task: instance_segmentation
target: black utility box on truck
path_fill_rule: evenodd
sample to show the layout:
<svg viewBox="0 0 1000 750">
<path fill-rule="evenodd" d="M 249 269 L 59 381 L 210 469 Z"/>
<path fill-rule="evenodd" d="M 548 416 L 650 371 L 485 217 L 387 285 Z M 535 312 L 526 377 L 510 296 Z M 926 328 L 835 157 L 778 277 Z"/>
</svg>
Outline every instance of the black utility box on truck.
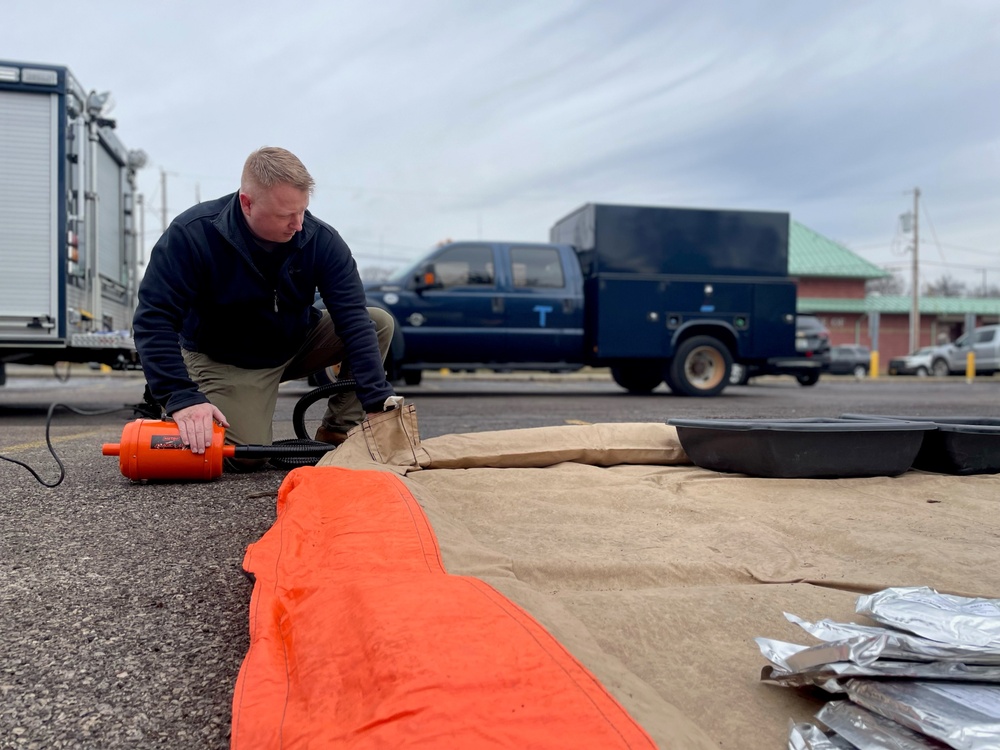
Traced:
<svg viewBox="0 0 1000 750">
<path fill-rule="evenodd" d="M 787 277 L 789 217 L 784 213 L 588 204 L 558 221 L 550 231 L 550 242 L 571 245 L 576 249 L 585 278 L 611 273 L 627 274 L 712 275 L 767 277 Z"/>
<path fill-rule="evenodd" d="M 633 391 L 653 380 L 658 363 L 672 390 L 694 396 L 720 387 L 716 376 L 736 359 L 757 361 L 794 354 L 795 285 L 787 277 L 789 218 L 785 213 L 588 204 L 557 222 L 550 231 L 550 241 L 570 245 L 576 250 L 584 278 L 586 348 L 598 358 L 616 360 L 612 365 L 616 381 Z M 699 346 L 683 344 L 696 336 L 716 339 Z M 683 357 L 675 356 L 683 345 Z"/>
<path fill-rule="evenodd" d="M 421 371 L 435 368 L 564 371 L 586 366 L 609 367 L 616 382 L 631 392 L 648 393 L 664 382 L 678 395 L 715 396 L 727 386 L 733 362 L 763 362 L 795 356 L 796 285 L 787 276 L 789 217 L 783 213 L 587 204 L 554 224 L 549 243 L 466 241 L 444 244 L 386 282 L 367 286 L 368 302 L 392 312 L 397 324 L 387 369 L 411 385 L 419 382 Z"/>
</svg>

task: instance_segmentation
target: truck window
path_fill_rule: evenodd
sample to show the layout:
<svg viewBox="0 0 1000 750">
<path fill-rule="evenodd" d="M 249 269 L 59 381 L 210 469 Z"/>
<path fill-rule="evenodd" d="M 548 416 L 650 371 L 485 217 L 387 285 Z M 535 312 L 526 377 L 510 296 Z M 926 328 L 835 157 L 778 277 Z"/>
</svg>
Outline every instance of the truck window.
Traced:
<svg viewBox="0 0 1000 750">
<path fill-rule="evenodd" d="M 974 343 L 978 344 L 991 342 L 994 338 L 995 333 L 995 329 L 989 329 L 987 330 L 979 331 L 976 333 Z"/>
<path fill-rule="evenodd" d="M 494 286 L 495 277 L 492 248 L 470 245 L 448 248 L 435 258 L 434 266 L 438 281 L 443 288 L 481 285 Z"/>
<path fill-rule="evenodd" d="M 511 248 L 511 254 L 513 284 L 515 288 L 561 288 L 565 286 L 563 271 L 558 250 L 551 248 Z"/>
</svg>

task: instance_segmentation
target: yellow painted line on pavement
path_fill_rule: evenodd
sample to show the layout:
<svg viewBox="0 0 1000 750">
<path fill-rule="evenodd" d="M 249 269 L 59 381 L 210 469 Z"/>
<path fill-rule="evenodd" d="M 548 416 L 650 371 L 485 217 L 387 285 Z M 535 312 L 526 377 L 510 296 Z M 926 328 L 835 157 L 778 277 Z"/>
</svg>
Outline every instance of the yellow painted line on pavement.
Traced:
<svg viewBox="0 0 1000 750">
<path fill-rule="evenodd" d="M 97 430 L 87 432 L 51 438 L 51 443 L 55 444 L 68 442 L 97 435 L 103 434 L 104 431 Z M 34 442 L 5 447 L 0 446 L 0 452 L 6 453 L 25 450 L 31 450 L 47 446 L 46 442 L 43 440 Z"/>
<path fill-rule="evenodd" d="M 571 425 L 590 425 L 593 423 L 589 422 L 575 419 L 565 419 L 564 422 Z"/>
</svg>

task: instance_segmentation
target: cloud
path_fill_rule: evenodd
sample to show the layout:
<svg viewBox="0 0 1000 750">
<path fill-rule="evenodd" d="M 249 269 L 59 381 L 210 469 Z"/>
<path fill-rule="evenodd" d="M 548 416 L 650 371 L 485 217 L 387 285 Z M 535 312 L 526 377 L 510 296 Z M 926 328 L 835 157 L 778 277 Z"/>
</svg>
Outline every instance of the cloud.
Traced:
<svg viewBox="0 0 1000 750">
<path fill-rule="evenodd" d="M 975 280 L 987 264 L 1000 277 L 996 207 L 1000 194 L 1000 7 L 991 2 L 865 2 L 768 0 L 744 3 L 640 0 L 629 2 L 470 3 L 459 0 L 348 2 L 138 4 L 117 0 L 20 5 L 7 9 L 0 44 L 8 58 L 69 65 L 84 86 L 114 91 L 120 136 L 128 146 L 147 150 L 154 164 L 141 178 L 151 212 L 146 226 L 157 229 L 160 169 L 167 171 L 168 213 L 235 188 L 245 154 L 262 144 L 284 145 L 300 155 L 318 180 L 313 211 L 340 228 L 364 264 L 401 262 L 446 236 L 544 240 L 553 221 L 587 201 L 783 210 L 823 234 L 845 242 L 873 261 L 892 260 L 898 215 L 912 207 L 911 189 L 920 186 L 945 265 L 933 270 Z"/>
</svg>

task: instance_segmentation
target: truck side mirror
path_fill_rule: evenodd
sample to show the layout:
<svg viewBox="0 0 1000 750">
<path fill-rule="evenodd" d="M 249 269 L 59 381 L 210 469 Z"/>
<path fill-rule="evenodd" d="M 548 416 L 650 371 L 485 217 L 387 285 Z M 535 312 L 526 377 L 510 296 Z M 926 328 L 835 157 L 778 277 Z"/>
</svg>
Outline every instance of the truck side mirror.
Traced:
<svg viewBox="0 0 1000 750">
<path fill-rule="evenodd" d="M 420 269 L 414 277 L 414 290 L 418 292 L 432 288 L 440 288 L 442 285 L 439 280 L 433 264 L 428 264 Z"/>
</svg>

